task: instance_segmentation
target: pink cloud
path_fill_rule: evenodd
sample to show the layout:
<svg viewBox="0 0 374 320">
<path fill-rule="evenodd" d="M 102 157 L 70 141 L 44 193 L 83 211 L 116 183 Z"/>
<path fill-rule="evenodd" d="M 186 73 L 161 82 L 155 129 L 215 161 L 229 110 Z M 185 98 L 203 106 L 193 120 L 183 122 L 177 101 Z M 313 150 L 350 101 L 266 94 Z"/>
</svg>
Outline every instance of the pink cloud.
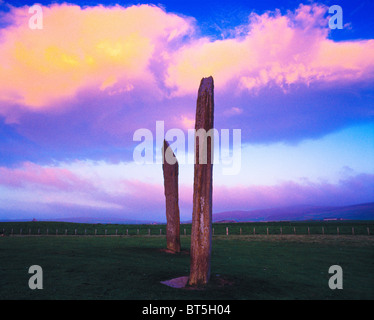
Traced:
<svg viewBox="0 0 374 320">
<path fill-rule="evenodd" d="M 314 183 L 306 181 L 299 183 L 293 181 L 289 181 L 275 185 L 265 185 L 243 186 L 227 187 L 219 185 L 213 187 L 213 211 L 218 212 L 236 210 L 246 210 L 297 205 L 348 205 L 372 201 L 372 194 L 374 194 L 374 175 L 361 174 L 341 180 L 338 184 L 334 184 L 326 182 Z M 163 184 L 152 184 L 142 181 L 133 181 L 127 180 L 122 182 L 123 189 L 127 192 L 123 195 L 124 205 L 136 212 L 150 213 L 159 212 L 163 218 L 165 202 Z M 185 220 L 190 218 L 192 211 L 192 204 L 193 190 L 192 186 L 184 185 L 179 185 L 179 202 L 181 214 Z"/>
<path fill-rule="evenodd" d="M 104 215 L 111 214 L 139 219 L 147 219 L 151 217 L 158 220 L 165 220 L 165 203 L 163 183 L 150 183 L 142 180 L 118 179 L 112 178 L 104 182 L 60 167 L 45 167 L 30 163 L 25 163 L 17 168 L 10 168 L 0 167 L 0 187 L 9 197 L 0 196 L 0 208 L 5 209 L 9 207 L 33 210 L 43 204 L 45 211 L 53 215 L 52 208 L 59 206 L 68 206 L 78 212 L 80 208 L 85 208 L 86 212 L 89 216 L 88 208 L 97 214 L 98 209 L 106 209 Z M 297 205 L 346 205 L 370 202 L 374 193 L 374 175 L 362 174 L 346 178 L 335 184 L 326 182 L 314 183 L 306 181 L 300 183 L 289 181 L 275 185 L 263 185 L 227 187 L 220 185 L 213 187 L 213 212 L 219 212 L 237 210 L 246 210 Z M 192 212 L 192 199 L 193 193 L 192 186 L 181 184 L 179 188 L 179 202 L 182 220 L 190 220 Z M 104 187 L 110 183 L 111 189 Z"/>
<path fill-rule="evenodd" d="M 0 167 L 0 185 L 7 193 L 11 192 L 11 199 L 17 200 L 11 205 L 17 207 L 17 204 L 23 208 L 28 201 L 31 210 L 35 205 L 41 204 L 60 205 L 67 205 L 75 207 L 108 208 L 116 211 L 122 209 L 124 214 L 152 214 L 153 211 L 159 212 L 163 207 L 165 203 L 162 184 L 151 184 L 136 180 L 110 179 L 105 179 L 100 181 L 96 176 L 89 176 L 61 167 L 51 167 L 43 166 L 29 162 L 26 162 L 14 168 Z M 0 207 L 8 207 L 10 203 L 9 199 L 3 204 L 0 196 Z M 108 182 L 112 188 L 107 188 Z"/>
<path fill-rule="evenodd" d="M 287 206 L 296 205 L 348 205 L 373 201 L 374 187 L 374 175 L 366 174 L 361 174 L 356 176 L 351 177 L 341 180 L 338 184 L 334 184 L 326 182 L 314 183 L 306 181 L 299 183 L 292 181 L 288 181 L 277 185 L 263 186 L 259 185 L 255 186 L 241 186 L 226 188 L 228 187 L 220 186 L 214 188 L 214 194 L 215 212 L 227 210 L 244 210 Z"/>
<path fill-rule="evenodd" d="M 56 189 L 62 191 L 66 191 L 80 189 L 87 189 L 88 185 L 87 182 L 68 170 L 63 168 L 53 167 L 45 167 L 29 162 L 25 162 L 21 166 L 14 168 L 0 167 L 0 185 L 16 188 L 30 187 L 35 188 L 43 188 Z"/>
<path fill-rule="evenodd" d="M 31 211 L 41 205 L 46 206 L 69 206 L 77 209 L 86 207 L 94 210 L 103 209 L 117 210 L 123 208 L 122 203 L 117 195 L 108 193 L 102 186 L 93 179 L 88 178 L 63 167 L 48 167 L 28 162 L 25 162 L 15 168 L 0 167 L 0 185 L 5 195 L 0 196 L 0 207 L 4 209 L 9 207 L 23 209 L 27 208 Z M 50 215 L 54 211 L 50 209 Z M 48 210 L 48 207 L 43 210 Z"/>
<path fill-rule="evenodd" d="M 276 85 L 286 90 L 292 84 L 322 82 L 332 83 L 372 79 L 374 68 L 374 40 L 335 42 L 328 39 L 329 31 L 325 5 L 302 5 L 295 11 L 283 15 L 278 11 L 265 13 L 261 15 L 252 14 L 247 25 L 237 27 L 242 31 L 232 38 L 213 41 L 206 37 L 196 38 L 196 27 L 193 19 L 166 12 L 155 6 L 144 5 L 125 8 L 120 6 L 108 7 L 99 6 L 82 8 L 67 4 L 43 6 L 43 30 L 32 30 L 28 28 L 28 7 L 13 8 L 7 16 L 14 23 L 0 31 L 1 44 L 0 87 L 1 99 L 7 103 L 0 112 L 10 114 L 7 104 L 19 104 L 31 110 L 53 109 L 70 105 L 65 101 L 73 99 L 81 90 L 90 88 L 110 96 L 129 93 L 135 90 L 137 95 L 145 92 L 157 99 L 194 93 L 202 76 L 213 75 L 217 89 L 222 91 L 230 83 L 234 83 L 237 89 L 252 92 L 270 85 Z M 244 29 L 246 36 L 241 35 Z"/>
<path fill-rule="evenodd" d="M 43 30 L 31 30 L 28 26 L 29 15 L 27 6 L 19 8 L 12 8 L 7 18 L 13 20 L 13 24 L 0 31 L 0 55 L 2 59 L 0 67 L 0 84 L 2 100 L 21 104 L 34 110 L 40 110 L 59 100 L 73 97 L 81 88 L 92 87 L 112 95 L 118 92 L 131 91 L 139 81 L 157 91 L 156 81 L 149 69 L 151 59 L 162 59 L 166 49 L 192 30 L 192 19 L 182 18 L 174 14 L 168 14 L 158 7 L 144 5 L 125 8 L 120 6 L 108 7 L 101 6 L 81 8 L 75 5 L 64 4 L 43 6 Z"/>
<path fill-rule="evenodd" d="M 328 7 L 314 4 L 312 5 L 302 5 L 294 12 L 283 15 L 278 11 L 261 15 L 251 14 L 249 24 L 241 27 L 241 31 L 246 30 L 246 35 L 224 40 L 211 41 L 207 38 L 200 39 L 183 47 L 172 56 L 168 71 L 167 84 L 176 88 L 176 96 L 194 92 L 197 83 L 202 74 L 215 76 L 217 90 L 224 90 L 231 81 L 241 90 L 247 90 L 253 92 L 270 85 L 280 86 L 284 91 L 294 84 L 309 84 L 315 82 L 347 82 L 372 79 L 374 70 L 374 40 L 334 42 L 328 39 L 328 20 L 325 16 Z"/>
</svg>

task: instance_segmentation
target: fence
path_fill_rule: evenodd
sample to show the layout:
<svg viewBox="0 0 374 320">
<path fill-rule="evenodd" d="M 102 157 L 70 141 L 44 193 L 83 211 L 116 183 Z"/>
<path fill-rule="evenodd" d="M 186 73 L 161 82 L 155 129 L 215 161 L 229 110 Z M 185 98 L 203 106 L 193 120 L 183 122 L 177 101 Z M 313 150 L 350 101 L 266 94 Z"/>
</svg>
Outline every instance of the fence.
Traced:
<svg viewBox="0 0 374 320">
<path fill-rule="evenodd" d="M 360 226 L 317 226 L 298 226 L 268 226 L 242 227 L 234 226 L 230 227 L 224 226 L 214 226 L 212 232 L 214 236 L 220 235 L 224 235 L 228 236 L 233 235 L 305 235 L 371 235 L 370 227 Z M 18 229 L 12 228 L 8 229 L 4 228 L 0 229 L 0 235 L 5 236 L 54 236 L 113 236 L 163 236 L 167 234 L 165 228 L 141 228 L 136 228 L 99 229 L 79 229 L 75 228 L 71 229 L 52 229 L 30 228 L 26 229 L 22 228 Z M 191 234 L 191 228 L 181 228 L 181 236 L 187 236 Z"/>
<path fill-rule="evenodd" d="M 215 226 L 213 229 L 213 235 L 227 235 L 225 236 L 234 235 L 284 235 L 371 235 L 371 230 L 374 226 L 369 227 L 364 225 L 358 226 L 341 225 L 339 226 L 297 226 L 270 226 L 258 225 L 250 227 L 235 226 L 229 227 Z"/>
</svg>

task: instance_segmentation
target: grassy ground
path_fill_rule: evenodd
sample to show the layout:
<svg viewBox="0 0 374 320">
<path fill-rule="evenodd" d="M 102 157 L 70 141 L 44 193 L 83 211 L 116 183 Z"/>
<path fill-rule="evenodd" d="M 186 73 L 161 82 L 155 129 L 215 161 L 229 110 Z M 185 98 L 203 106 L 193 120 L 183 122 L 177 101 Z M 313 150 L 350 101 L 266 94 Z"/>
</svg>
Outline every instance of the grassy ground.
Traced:
<svg viewBox="0 0 374 320">
<path fill-rule="evenodd" d="M 216 279 L 225 278 L 231 283 L 221 287 L 209 286 L 203 290 L 172 289 L 159 283 L 161 281 L 189 274 L 189 256 L 186 252 L 174 255 L 160 251 L 166 246 L 165 236 L 98 237 L 62 236 L 14 236 L 0 238 L 0 299 L 174 299 L 374 299 L 374 236 L 354 235 L 309 235 L 247 235 L 215 236 L 213 241 L 212 264 L 212 276 Z M 31 291 L 28 287 L 28 268 L 35 264 L 43 267 L 44 277 L 44 289 Z M 344 290 L 330 290 L 328 286 L 328 268 L 336 264 L 343 268 L 344 276 Z M 190 237 L 182 236 L 182 248 L 189 250 Z"/>
</svg>

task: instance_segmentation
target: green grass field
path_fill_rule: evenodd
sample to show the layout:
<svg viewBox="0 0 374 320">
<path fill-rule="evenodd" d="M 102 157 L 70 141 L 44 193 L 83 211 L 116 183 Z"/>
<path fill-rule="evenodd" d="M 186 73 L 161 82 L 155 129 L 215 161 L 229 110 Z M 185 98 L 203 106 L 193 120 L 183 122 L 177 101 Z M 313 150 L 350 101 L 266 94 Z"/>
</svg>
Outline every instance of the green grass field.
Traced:
<svg viewBox="0 0 374 320">
<path fill-rule="evenodd" d="M 209 285 L 203 290 L 174 289 L 161 284 L 162 281 L 189 274 L 189 256 L 190 236 L 181 236 L 183 253 L 174 255 L 160 251 L 166 247 L 166 236 L 159 236 L 159 230 L 166 226 L 135 226 L 91 225 L 33 222 L 35 223 L 0 223 L 0 229 L 13 230 L 13 236 L 0 237 L 0 299 L 195 299 L 374 299 L 374 236 L 365 234 L 366 228 L 370 227 L 374 231 L 373 222 L 335 222 L 325 226 L 327 234 L 307 234 L 307 229 L 318 231 L 323 224 L 297 223 L 298 235 L 293 234 L 293 224 L 255 224 L 257 234 L 253 235 L 254 224 L 239 224 L 215 225 L 215 235 L 213 239 L 212 264 L 212 278 L 217 279 L 226 279 L 228 283 L 221 286 Z M 43 268 L 44 290 L 29 290 L 28 283 L 30 276 L 27 269 L 32 265 L 39 265 Z M 343 290 L 331 290 L 328 286 L 329 275 L 328 270 L 331 265 L 340 265 L 343 269 Z M 69 234 L 73 234 L 75 229 L 80 230 L 79 234 L 83 234 L 85 229 L 94 231 L 96 227 L 98 234 L 114 234 L 116 229 L 122 235 L 128 228 L 130 236 L 54 236 L 56 229 L 62 230 L 69 229 Z M 49 236 L 23 236 L 17 235 L 22 227 L 24 234 L 30 227 L 44 235 L 49 228 Z M 289 228 L 289 235 L 276 234 L 282 225 L 283 232 Z M 224 235 L 226 226 L 230 227 L 230 236 Z M 184 227 L 190 231 L 190 226 L 181 225 L 182 235 Z M 266 228 L 271 229 L 271 234 L 266 236 Z M 333 234 L 339 226 L 340 235 Z M 355 235 L 350 234 L 353 226 L 355 230 Z M 147 236 L 149 228 L 152 236 Z M 140 235 L 135 236 L 138 228 Z"/>
</svg>

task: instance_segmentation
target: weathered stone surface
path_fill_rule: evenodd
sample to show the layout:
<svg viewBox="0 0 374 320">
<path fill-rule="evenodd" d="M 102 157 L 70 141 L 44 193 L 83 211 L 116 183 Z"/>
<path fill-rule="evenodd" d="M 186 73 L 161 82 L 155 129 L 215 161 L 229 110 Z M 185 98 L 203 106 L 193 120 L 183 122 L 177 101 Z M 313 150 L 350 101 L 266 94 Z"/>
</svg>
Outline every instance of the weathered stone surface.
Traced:
<svg viewBox="0 0 374 320">
<path fill-rule="evenodd" d="M 182 288 L 186 287 L 188 281 L 188 277 L 187 276 L 183 276 L 183 277 L 176 278 L 169 280 L 165 281 L 161 281 L 160 283 L 168 286 L 174 288 Z"/>
<path fill-rule="evenodd" d="M 163 151 L 162 149 L 163 159 L 164 188 L 166 203 L 166 210 L 167 226 L 166 231 L 167 245 L 167 249 L 173 252 L 180 252 L 180 218 L 178 198 L 178 176 L 179 172 L 178 163 L 174 154 L 170 148 L 168 143 L 164 139 Z"/>
<path fill-rule="evenodd" d="M 197 139 L 195 133 L 195 155 L 194 178 L 193 209 L 191 240 L 191 262 L 189 284 L 193 286 L 207 284 L 210 277 L 210 267 L 212 240 L 212 183 L 213 163 L 212 150 L 214 146 L 213 140 L 209 138 L 203 139 Z M 203 129 L 207 132 L 214 127 L 214 82 L 212 77 L 202 79 L 198 93 L 195 126 L 196 133 L 199 129 Z M 203 150 L 207 153 L 201 158 L 206 160 L 200 164 L 200 150 Z M 206 148 L 200 149 L 201 144 L 206 144 Z"/>
</svg>

